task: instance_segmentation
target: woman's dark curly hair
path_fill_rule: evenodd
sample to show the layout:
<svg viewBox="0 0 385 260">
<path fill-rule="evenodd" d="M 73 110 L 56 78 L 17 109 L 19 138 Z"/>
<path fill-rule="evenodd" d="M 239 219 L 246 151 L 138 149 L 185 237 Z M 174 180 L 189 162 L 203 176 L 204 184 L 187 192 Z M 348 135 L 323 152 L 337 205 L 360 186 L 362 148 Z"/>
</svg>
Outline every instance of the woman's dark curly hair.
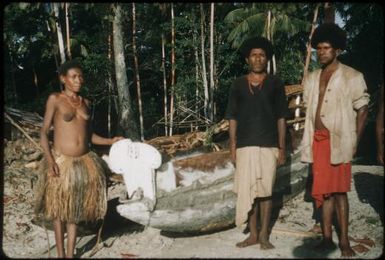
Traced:
<svg viewBox="0 0 385 260">
<path fill-rule="evenodd" d="M 59 74 L 60 75 L 65 76 L 70 69 L 77 68 L 81 70 L 82 70 L 82 66 L 80 62 L 78 60 L 74 59 L 75 60 L 70 60 L 65 62 L 60 66 L 58 70 Z"/>
<path fill-rule="evenodd" d="M 338 49 L 344 50 L 346 47 L 346 34 L 344 30 L 343 30 L 337 25 L 333 23 L 324 23 L 315 29 L 317 30 L 315 30 L 311 40 L 311 46 L 316 49 L 319 42 L 329 42 L 332 46 L 333 48 Z"/>
</svg>

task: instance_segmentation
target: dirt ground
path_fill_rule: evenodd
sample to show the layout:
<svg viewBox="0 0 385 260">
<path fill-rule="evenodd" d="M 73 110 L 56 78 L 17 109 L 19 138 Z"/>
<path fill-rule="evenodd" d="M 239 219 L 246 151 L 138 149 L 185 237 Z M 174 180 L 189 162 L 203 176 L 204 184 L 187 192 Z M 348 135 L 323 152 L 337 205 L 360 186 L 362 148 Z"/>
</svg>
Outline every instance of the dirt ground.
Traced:
<svg viewBox="0 0 385 260">
<path fill-rule="evenodd" d="M 340 258 L 340 251 L 336 250 L 319 254 L 311 249 L 320 239 L 312 233 L 308 232 L 314 225 L 312 204 L 303 192 L 273 212 L 272 230 L 270 239 L 275 248 L 264 252 L 256 245 L 241 249 L 234 247 L 236 243 L 247 237 L 242 228 L 234 227 L 209 234 L 191 236 L 170 234 L 149 227 L 147 228 L 129 221 L 121 217 L 113 210 L 117 204 L 117 198 L 124 187 L 120 184 L 109 187 L 109 210 L 104 226 L 99 249 L 92 257 L 97 258 Z M 3 221 L 2 238 L 2 250 L 5 256 L 16 258 L 44 258 L 49 256 L 47 252 L 50 246 L 50 256 L 54 257 L 56 253 L 54 246 L 54 233 L 32 223 L 32 203 L 33 193 L 31 187 L 33 177 L 30 170 L 14 161 L 4 165 Z M 348 193 L 350 205 L 350 220 L 349 233 L 352 238 L 359 239 L 368 237 L 376 243 L 373 247 L 367 246 L 368 252 L 359 253 L 354 257 L 367 259 L 378 258 L 383 254 L 384 190 L 384 168 L 379 166 L 371 166 L 353 165 L 352 191 Z M 82 258 L 88 258 L 96 241 L 95 236 L 78 237 L 76 256 Z M 337 242 L 337 235 L 334 231 L 334 241 Z M 352 246 L 359 244 L 351 241 Z"/>
</svg>

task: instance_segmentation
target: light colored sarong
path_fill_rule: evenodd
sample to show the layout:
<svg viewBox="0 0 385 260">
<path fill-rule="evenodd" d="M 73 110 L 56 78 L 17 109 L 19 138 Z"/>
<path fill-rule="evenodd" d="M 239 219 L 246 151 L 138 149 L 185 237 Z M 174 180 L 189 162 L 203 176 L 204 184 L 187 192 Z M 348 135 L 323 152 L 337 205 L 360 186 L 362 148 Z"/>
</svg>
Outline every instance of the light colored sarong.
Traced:
<svg viewBox="0 0 385 260">
<path fill-rule="evenodd" d="M 276 171 L 278 155 L 278 148 L 272 147 L 265 147 L 251 146 L 249 147 L 244 147 L 236 149 L 236 169 L 234 179 L 234 184 L 233 191 L 237 193 L 236 214 L 236 218 L 235 222 L 237 226 L 242 225 L 248 219 L 248 213 L 251 209 L 256 197 L 267 197 L 271 196 L 276 176 Z"/>
</svg>

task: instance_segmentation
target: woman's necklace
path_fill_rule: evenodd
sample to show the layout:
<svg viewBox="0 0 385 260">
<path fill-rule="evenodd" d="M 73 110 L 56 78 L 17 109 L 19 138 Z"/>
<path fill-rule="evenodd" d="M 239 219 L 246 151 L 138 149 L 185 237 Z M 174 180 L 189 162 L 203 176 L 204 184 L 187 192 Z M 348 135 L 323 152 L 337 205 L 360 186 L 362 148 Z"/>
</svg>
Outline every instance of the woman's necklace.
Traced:
<svg viewBox="0 0 385 260">
<path fill-rule="evenodd" d="M 82 103 L 83 100 L 81 96 L 79 96 L 75 95 L 75 98 L 70 97 L 66 94 L 64 93 L 66 92 L 62 91 L 62 96 L 64 96 L 68 102 L 72 107 L 76 109 L 81 107 Z"/>
</svg>

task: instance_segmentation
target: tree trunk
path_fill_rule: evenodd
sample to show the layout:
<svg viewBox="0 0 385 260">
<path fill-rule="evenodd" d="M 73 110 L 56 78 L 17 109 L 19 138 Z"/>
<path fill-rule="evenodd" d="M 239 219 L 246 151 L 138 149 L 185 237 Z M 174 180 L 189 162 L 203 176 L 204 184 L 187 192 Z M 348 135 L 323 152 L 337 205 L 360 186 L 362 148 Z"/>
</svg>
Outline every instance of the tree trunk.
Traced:
<svg viewBox="0 0 385 260">
<path fill-rule="evenodd" d="M 110 71 L 110 69 L 108 69 L 107 72 L 108 76 L 107 80 L 108 90 L 108 113 L 107 117 L 108 131 L 108 135 L 109 139 L 112 135 L 111 134 L 111 105 L 112 87 L 112 79 Z M 111 63 L 111 56 L 112 58 L 111 51 L 112 53 L 111 46 L 111 34 L 109 34 L 108 37 L 108 59 Z"/>
<path fill-rule="evenodd" d="M 196 45 L 196 37 L 194 32 L 193 36 L 194 46 L 195 64 L 195 79 L 196 83 L 195 100 L 195 112 L 197 115 L 201 114 L 199 112 L 199 59 L 198 48 Z M 198 123 L 197 121 L 195 128 L 195 130 L 198 130 L 199 121 Z"/>
<path fill-rule="evenodd" d="M 209 95 L 207 78 L 206 71 L 205 51 L 205 41 L 204 22 L 204 14 L 203 5 L 201 2 L 200 6 L 201 18 L 201 49 L 202 69 L 202 77 L 204 89 L 204 112 L 205 118 L 209 118 L 210 111 L 209 110 Z"/>
<path fill-rule="evenodd" d="M 118 95 L 119 105 L 119 125 L 123 131 L 124 135 L 136 141 L 139 137 L 136 123 L 133 116 L 132 108 L 132 104 L 129 91 L 127 75 L 126 74 L 126 68 L 124 52 L 124 46 L 122 24 L 122 9 L 120 4 L 112 4 L 114 12 L 113 29 L 113 38 L 114 56 L 116 79 Z"/>
<path fill-rule="evenodd" d="M 114 107 L 116 113 L 118 113 L 119 109 L 118 100 L 118 93 L 116 83 L 116 77 L 115 80 L 112 76 L 112 71 L 114 71 L 113 67 L 109 66 L 108 74 L 109 80 L 111 87 L 111 91 L 112 99 Z M 110 28 L 111 32 L 109 35 L 109 55 L 108 53 L 109 60 L 111 65 L 114 64 L 113 47 L 113 22 L 110 23 Z M 112 107 L 111 105 L 111 109 L 112 111 Z"/>
<path fill-rule="evenodd" d="M 268 10 L 267 21 L 266 37 L 270 42 L 271 40 L 271 36 L 270 32 L 271 28 L 271 12 L 272 11 Z M 267 66 L 267 73 L 270 73 L 271 67 L 271 60 L 269 60 Z"/>
<path fill-rule="evenodd" d="M 132 29 L 133 35 L 132 34 L 133 52 L 134 59 L 135 73 L 135 79 L 137 88 L 138 104 L 139 109 L 140 129 L 140 135 L 141 141 L 144 141 L 143 120 L 142 102 L 141 97 L 141 89 L 139 72 L 138 59 L 136 52 L 136 20 L 135 3 L 132 3 L 132 17 L 133 25 Z"/>
<path fill-rule="evenodd" d="M 66 34 L 67 50 L 67 54 L 69 59 L 71 60 L 72 58 L 70 44 L 71 46 L 70 39 L 70 34 L 69 19 L 69 15 L 68 11 L 70 3 L 65 3 L 65 8 L 66 24 Z"/>
<path fill-rule="evenodd" d="M 16 85 L 15 76 L 15 64 L 13 58 L 11 49 L 9 45 L 8 46 L 9 53 L 11 64 L 11 79 L 13 90 L 13 97 L 15 102 L 15 106 L 19 105 L 18 104 L 18 98 Z"/>
<path fill-rule="evenodd" d="M 168 121 L 168 117 L 167 112 L 168 112 L 167 93 L 167 84 L 166 75 L 165 56 L 165 38 L 164 33 L 162 33 L 161 37 L 162 43 L 161 41 L 162 49 L 162 63 L 163 81 L 164 99 L 164 117 L 165 121 L 164 128 L 165 132 L 164 135 L 167 136 L 168 134 L 168 125 L 167 127 Z"/>
<path fill-rule="evenodd" d="M 54 50 L 54 48 L 52 48 L 52 54 L 54 58 L 56 69 L 58 76 L 59 78 L 59 64 L 57 56 L 57 54 Z M 53 36 L 52 31 L 52 29 L 50 27 L 50 22 L 49 24 L 48 20 L 45 20 L 47 27 L 48 32 L 50 32 L 50 36 Z M 62 90 L 63 90 L 63 87 L 61 83 L 59 83 L 59 89 Z"/>
<path fill-rule="evenodd" d="M 53 6 L 56 23 L 56 28 L 58 39 L 59 51 L 61 59 L 61 63 L 59 64 L 63 64 L 66 60 L 64 48 L 64 43 L 62 31 L 60 21 L 59 11 L 59 7 L 60 3 L 52 3 Z"/>
<path fill-rule="evenodd" d="M 272 71 L 275 76 L 276 72 L 276 63 L 275 54 L 273 54 L 272 58 L 272 62 L 273 66 Z"/>
<path fill-rule="evenodd" d="M 335 23 L 335 11 L 334 7 L 331 3 L 327 2 L 324 5 L 324 14 L 325 12 L 324 19 L 324 23 Z"/>
<path fill-rule="evenodd" d="M 214 3 L 211 3 L 211 7 L 210 24 L 210 120 L 213 121 L 214 119 Z"/>
<path fill-rule="evenodd" d="M 172 36 L 172 41 L 171 60 L 172 71 L 171 74 L 171 87 L 170 106 L 170 122 L 169 135 L 172 136 L 173 132 L 173 125 L 174 105 L 174 97 L 175 77 L 175 31 L 174 10 L 172 2 L 171 4 L 171 10 Z"/>
<path fill-rule="evenodd" d="M 308 40 L 307 47 L 307 51 L 305 63 L 303 74 L 303 76 L 301 84 L 303 84 L 304 78 L 307 76 L 309 64 L 310 64 L 311 52 L 311 39 L 315 29 L 315 26 L 318 15 L 318 11 L 320 4 L 317 4 L 316 9 L 315 7 L 314 14 L 311 29 Z"/>
</svg>

